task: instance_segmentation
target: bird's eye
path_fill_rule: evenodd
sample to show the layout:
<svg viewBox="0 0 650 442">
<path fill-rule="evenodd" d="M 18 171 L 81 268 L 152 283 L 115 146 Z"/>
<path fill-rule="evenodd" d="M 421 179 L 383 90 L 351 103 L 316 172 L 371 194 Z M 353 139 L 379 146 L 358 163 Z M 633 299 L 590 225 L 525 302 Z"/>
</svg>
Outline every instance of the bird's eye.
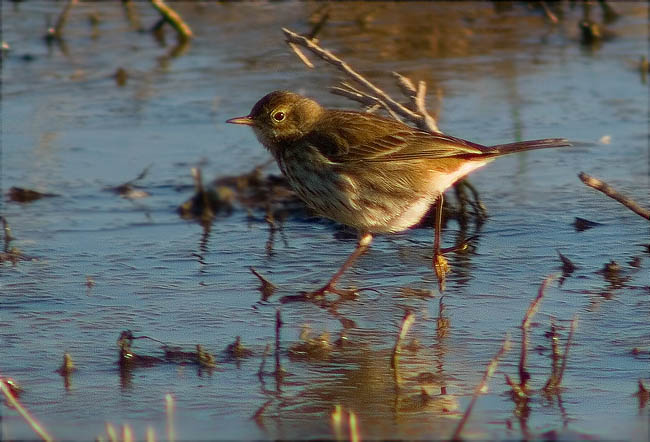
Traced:
<svg viewBox="0 0 650 442">
<path fill-rule="evenodd" d="M 285 118 L 285 114 L 286 113 L 279 111 L 273 114 L 273 118 L 274 120 L 279 122 L 284 120 Z"/>
</svg>

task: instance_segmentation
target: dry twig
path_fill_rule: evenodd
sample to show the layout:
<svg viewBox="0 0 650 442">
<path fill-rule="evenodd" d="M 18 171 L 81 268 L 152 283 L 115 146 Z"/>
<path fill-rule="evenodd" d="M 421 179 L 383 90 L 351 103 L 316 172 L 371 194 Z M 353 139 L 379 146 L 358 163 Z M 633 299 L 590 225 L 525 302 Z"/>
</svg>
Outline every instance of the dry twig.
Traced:
<svg viewBox="0 0 650 442">
<path fill-rule="evenodd" d="M 63 29 L 65 25 L 68 16 L 73 6 L 75 6 L 78 2 L 78 0 L 68 0 L 60 14 L 55 25 L 53 29 L 48 29 L 48 35 L 51 35 L 57 39 L 61 39 L 63 35 Z"/>
<path fill-rule="evenodd" d="M 486 370 L 480 383 L 476 388 L 469 404 L 454 433 L 451 438 L 451 440 L 460 440 L 460 434 L 471 413 L 473 407 L 479 395 L 487 389 L 487 383 L 494 373 L 498 365 L 498 360 L 510 349 L 510 339 L 507 334 L 500 349 L 490 362 Z"/>
<path fill-rule="evenodd" d="M 385 92 L 356 71 L 352 67 L 329 51 L 319 46 L 315 40 L 293 32 L 282 27 L 287 43 L 302 61 L 311 68 L 313 65 L 297 46 L 302 46 L 320 58 L 336 67 L 370 92 L 365 92 L 352 88 L 347 84 L 332 89 L 333 93 L 344 96 L 369 106 L 380 105 L 394 117 L 398 115 L 412 122 L 421 129 L 433 132 L 440 132 L 434 118 L 427 112 L 424 100 L 426 92 L 425 82 L 419 82 L 418 87 L 414 87 L 410 79 L 395 73 L 400 88 L 411 100 L 414 111 L 398 102 Z"/>
<path fill-rule="evenodd" d="M 545 288 L 557 275 L 549 275 L 542 283 L 539 289 L 536 297 L 530 305 L 523 318 L 521 327 L 522 331 L 522 336 L 520 360 L 518 368 L 519 372 L 520 383 L 519 386 L 523 393 L 527 395 L 527 382 L 530 378 L 530 375 L 526 369 L 528 338 L 528 331 L 530 327 L 530 324 L 539 307 L 539 305 L 544 295 Z"/>
<path fill-rule="evenodd" d="M 547 17 L 553 24 L 557 24 L 559 21 L 557 17 L 551 10 L 547 4 L 546 1 L 541 1 L 540 3 Z"/>
<path fill-rule="evenodd" d="M 167 439 L 171 442 L 175 441 L 176 434 L 174 422 L 174 411 L 175 405 L 173 396 L 170 394 L 165 394 L 166 423 Z"/>
<path fill-rule="evenodd" d="M 5 397 L 8 404 L 14 408 L 23 418 L 32 429 L 45 441 L 52 441 L 53 439 L 51 435 L 41 426 L 29 412 L 29 411 L 25 409 L 12 392 L 10 387 L 6 383 L 4 378 L 0 377 L 0 390 Z"/>
<path fill-rule="evenodd" d="M 616 200 L 632 211 L 650 221 L 650 210 L 644 208 L 630 198 L 621 194 L 605 182 L 591 176 L 583 172 L 581 172 L 578 176 L 584 184 L 595 189 Z"/>
<path fill-rule="evenodd" d="M 181 41 L 187 41 L 193 37 L 193 33 L 191 29 L 183 20 L 178 13 L 177 13 L 162 0 L 149 0 L 152 5 L 162 16 L 164 20 L 174 27 Z"/>
<path fill-rule="evenodd" d="M 546 394 L 558 393 L 557 392 L 561 383 L 566 366 L 569 349 L 573 339 L 578 320 L 577 315 L 572 318 L 570 329 L 565 346 L 564 354 L 562 356 L 562 362 L 560 367 L 556 373 L 554 369 L 554 371 L 549 379 L 543 389 Z"/>
<path fill-rule="evenodd" d="M 409 330 L 415 320 L 415 315 L 411 312 L 406 312 L 402 320 L 400 327 L 400 331 L 398 335 L 393 349 L 391 361 L 391 366 L 394 372 L 394 378 L 396 383 L 396 387 L 399 387 L 401 380 L 399 373 L 399 356 L 401 344 Z"/>
<path fill-rule="evenodd" d="M 132 0 L 122 0 L 122 5 L 124 9 L 128 20 L 132 28 L 137 30 L 141 28 L 140 22 Z"/>
</svg>

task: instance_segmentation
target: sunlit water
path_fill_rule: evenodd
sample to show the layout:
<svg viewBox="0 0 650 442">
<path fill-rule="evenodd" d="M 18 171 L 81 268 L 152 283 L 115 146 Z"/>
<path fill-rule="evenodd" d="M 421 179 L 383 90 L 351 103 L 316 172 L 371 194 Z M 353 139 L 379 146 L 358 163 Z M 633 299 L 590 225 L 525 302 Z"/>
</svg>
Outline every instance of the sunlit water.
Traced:
<svg viewBox="0 0 650 442">
<path fill-rule="evenodd" d="M 647 5 L 614 3 L 623 17 L 606 27 L 617 36 L 594 47 L 581 46 L 578 26 L 582 10 L 569 11 L 560 26 L 549 25 L 543 15 L 521 6 L 498 14 L 490 4 L 351 4 L 334 6 L 319 41 L 396 95 L 389 72 L 396 70 L 442 90 L 441 128 L 450 134 L 487 144 L 560 135 L 582 143 L 571 149 L 535 152 L 500 159 L 471 177 L 490 213 L 471 254 L 450 255 L 451 272 L 442 303 L 450 325 L 445 337 L 435 331 L 442 301 L 430 264 L 433 233 L 427 228 L 375 239 L 371 249 L 341 281 L 341 286 L 374 287 L 338 307 L 338 317 L 310 303 L 280 303 L 281 298 L 321 285 L 354 248 L 354 240 L 336 239 L 331 224 L 288 219 L 270 243 L 263 211 L 219 216 L 206 236 L 200 224 L 180 220 L 174 209 L 193 194 L 190 167 L 201 164 L 205 178 L 243 173 L 269 158 L 248 129 L 224 124 L 227 118 L 246 114 L 257 99 L 273 89 L 289 89 L 311 95 L 330 107 L 356 106 L 326 91 L 341 76 L 329 65 L 310 71 L 285 47 L 280 27 L 308 32 L 308 18 L 320 5 L 305 3 L 176 5 L 197 35 L 183 56 L 169 57 L 174 35 L 167 29 L 167 47 L 130 28 L 119 3 L 83 3 L 73 9 L 65 29 L 66 53 L 42 40 L 48 18 L 53 23 L 61 5 L 54 2 L 3 3 L 3 38 L 12 48 L 2 63 L 2 187 L 20 186 L 60 195 L 25 204 L 3 201 L 2 210 L 16 239 L 12 244 L 34 259 L 0 268 L 0 374 L 14 378 L 25 388 L 21 400 L 57 439 L 90 439 L 104 433 L 104 423 L 130 424 L 140 439 L 151 424 L 159 438 L 166 438 L 164 395 L 174 395 L 176 433 L 180 439 L 334 438 L 329 416 L 337 403 L 357 413 L 363 438 L 449 438 L 489 362 L 508 333 L 514 342 L 465 427 L 464 437 L 520 439 L 522 432 L 503 374 L 517 378 L 521 319 L 545 276 L 561 271 L 558 249 L 579 267 L 570 277 L 550 284 L 531 330 L 529 361 L 532 388 L 540 390 L 550 375 L 550 318 L 557 320 L 563 349 L 572 316 L 580 318 L 569 353 L 560 404 L 534 391 L 526 429 L 532 436 L 553 430 L 568 436 L 648 439 L 648 413 L 634 396 L 639 378 L 650 384 L 650 293 L 647 221 L 577 180 L 580 170 L 601 178 L 648 206 L 648 89 L 635 65 L 647 48 Z M 125 329 L 191 350 L 198 343 L 217 356 L 218 368 L 210 373 L 191 365 L 164 364 L 119 375 L 116 340 Z M 322 361 L 295 360 L 286 353 L 306 324 L 315 336 L 327 331 L 335 342 L 348 321 L 347 344 Z M 407 339 L 420 342 L 417 351 L 405 351 L 399 368 L 405 384 L 397 395 L 389 357 L 406 310 L 417 314 Z M 275 342 L 275 310 L 282 313 L 280 360 L 287 374 L 279 384 L 273 376 L 257 377 L 265 346 Z M 34 435 L 15 411 L 3 404 L 0 439 L 30 438 Z M 139 184 L 152 196 L 131 202 L 106 189 L 132 179 L 151 163 L 149 173 Z M 238 362 L 227 359 L 223 351 L 238 336 L 255 354 Z M 68 391 L 56 371 L 67 351 L 78 366 Z M 268 301 L 260 302 L 259 280 L 248 271 L 251 265 L 279 287 Z M 433 397 L 425 407 L 415 406 L 422 382 L 410 379 L 425 371 L 435 375 L 425 386 Z M 621 265 L 621 281 L 608 281 L 598 271 L 612 259 Z M 143 26 L 152 26 L 158 18 L 146 3 L 136 3 Z M 581 233 L 573 228 L 575 216 L 602 223 Z M 135 351 L 161 356 L 158 346 L 136 340 Z M 451 244 L 460 227 L 451 221 L 443 233 L 444 244 Z M 128 72 L 127 84 L 120 88 L 112 76 L 119 66 Z M 270 353 L 264 371 L 273 372 L 275 361 Z M 89 13 L 100 17 L 96 29 L 89 22 Z M 256 421 L 251 417 L 268 402 Z"/>
</svg>

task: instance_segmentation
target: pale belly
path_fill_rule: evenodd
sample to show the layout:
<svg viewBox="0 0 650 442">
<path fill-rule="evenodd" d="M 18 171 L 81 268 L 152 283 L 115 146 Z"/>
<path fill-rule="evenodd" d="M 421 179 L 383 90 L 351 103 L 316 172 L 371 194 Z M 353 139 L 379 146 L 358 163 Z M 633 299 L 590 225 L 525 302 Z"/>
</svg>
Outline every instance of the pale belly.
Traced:
<svg viewBox="0 0 650 442">
<path fill-rule="evenodd" d="M 431 170 L 425 192 L 408 192 L 400 191 L 390 192 L 390 185 L 386 186 L 389 190 L 380 194 L 364 186 L 348 174 L 335 172 L 327 167 L 313 168 L 307 167 L 305 162 L 291 162 L 292 166 L 288 166 L 280 156 L 277 163 L 292 187 L 305 203 L 320 215 L 364 232 L 377 233 L 392 233 L 405 230 L 419 222 L 439 196 L 459 179 L 487 163 L 489 161 L 472 161 L 466 163 L 453 173 L 445 174 Z"/>
</svg>

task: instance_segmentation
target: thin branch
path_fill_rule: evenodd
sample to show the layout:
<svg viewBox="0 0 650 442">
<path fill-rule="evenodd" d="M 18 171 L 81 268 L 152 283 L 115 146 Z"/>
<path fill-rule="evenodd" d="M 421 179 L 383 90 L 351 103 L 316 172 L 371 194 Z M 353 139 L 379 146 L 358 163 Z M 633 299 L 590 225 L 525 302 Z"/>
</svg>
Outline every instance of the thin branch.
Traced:
<svg viewBox="0 0 650 442">
<path fill-rule="evenodd" d="M 401 380 L 399 373 L 399 356 L 401 344 L 409 330 L 415 320 L 415 315 L 411 312 L 407 312 L 403 318 L 400 326 L 400 330 L 398 335 L 396 339 L 395 345 L 393 349 L 391 361 L 391 366 L 394 372 L 394 378 L 396 383 L 396 387 L 399 387 Z"/>
<path fill-rule="evenodd" d="M 167 439 L 171 442 L 175 441 L 176 434 L 174 422 L 174 410 L 175 406 L 174 399 L 172 395 L 168 393 L 165 396 L 166 422 Z"/>
<path fill-rule="evenodd" d="M 330 92 L 336 95 L 343 96 L 367 106 L 379 106 L 384 108 L 392 117 L 398 121 L 402 122 L 401 118 L 381 99 L 370 95 L 358 90 L 347 83 L 342 83 L 342 87 L 337 87 L 335 86 L 330 88 Z"/>
<path fill-rule="evenodd" d="M 650 210 L 644 208 L 630 198 L 618 192 L 605 182 L 591 176 L 583 172 L 581 172 L 578 176 L 584 184 L 597 190 L 614 199 L 637 214 L 650 221 Z"/>
<path fill-rule="evenodd" d="M 307 36 L 311 40 L 315 40 L 315 38 L 322 29 L 328 20 L 330 16 L 329 5 L 326 4 L 316 12 L 322 12 L 323 8 L 326 11 L 321 15 L 320 19 L 316 22 Z"/>
<path fill-rule="evenodd" d="M 73 6 L 75 6 L 78 2 L 78 0 L 68 0 L 58 18 L 53 30 L 54 37 L 61 39 L 63 35 L 63 29 L 67 20 L 67 18 Z"/>
<path fill-rule="evenodd" d="M 162 0 L 149 0 L 152 5 L 162 16 L 165 21 L 172 25 L 177 32 L 180 40 L 187 40 L 193 37 L 193 33 L 191 29 L 183 20 L 178 13 L 177 13 Z"/>
<path fill-rule="evenodd" d="M 333 65 L 360 84 L 369 90 L 377 99 L 385 103 L 386 110 L 390 110 L 414 123 L 422 129 L 432 131 L 437 131 L 437 125 L 429 126 L 429 122 L 426 116 L 413 111 L 396 101 L 385 92 L 357 72 L 344 61 L 337 57 L 330 51 L 322 48 L 313 40 L 293 32 L 282 27 L 287 43 L 302 46 L 323 60 Z"/>
<path fill-rule="evenodd" d="M 527 382 L 530 376 L 526 369 L 528 337 L 528 331 L 533 317 L 536 313 L 539 307 L 539 305 L 544 295 L 545 288 L 557 275 L 549 275 L 542 283 L 539 288 L 537 296 L 532 302 L 526 312 L 521 324 L 522 333 L 521 350 L 519 366 L 520 389 L 525 393 L 527 393 Z"/>
<path fill-rule="evenodd" d="M 577 324 L 578 320 L 578 316 L 574 314 L 571 324 L 569 333 L 565 347 L 565 350 L 563 355 L 562 364 L 560 368 L 557 380 L 557 385 L 558 387 L 561 383 L 566 366 L 569 349 L 571 345 Z"/>
<path fill-rule="evenodd" d="M 431 131 L 436 132 L 440 132 L 438 127 L 433 117 L 427 112 L 425 100 L 426 98 L 426 83 L 423 81 L 418 81 L 418 87 L 417 92 L 414 98 L 414 100 L 417 112 L 423 117 L 424 121 L 424 125 Z"/>
<path fill-rule="evenodd" d="M 417 96 L 417 91 L 414 85 L 410 79 L 396 72 L 391 73 L 396 79 L 398 85 L 402 91 L 403 94 L 407 96 Z"/>
<path fill-rule="evenodd" d="M 358 442 L 361 440 L 359 428 L 356 415 L 353 411 L 349 411 L 348 415 L 349 423 L 349 440 L 352 442 Z"/>
<path fill-rule="evenodd" d="M 546 1 L 540 1 L 540 3 L 547 17 L 552 23 L 557 24 L 559 21 L 557 17 L 551 10 L 547 4 Z"/>
<path fill-rule="evenodd" d="M 281 318 L 281 314 L 280 309 L 276 309 L 275 328 L 275 369 L 274 373 L 276 384 L 276 391 L 279 393 L 281 390 L 281 385 L 284 375 L 284 371 L 281 364 L 280 355 L 280 333 L 283 322 Z"/>
<path fill-rule="evenodd" d="M 314 67 L 313 63 L 311 63 L 311 62 L 298 46 L 294 43 L 289 42 L 288 44 L 289 46 L 303 63 L 308 67 L 313 69 Z"/>
<path fill-rule="evenodd" d="M 7 403 L 15 409 L 23 418 L 32 429 L 45 441 L 52 441 L 53 439 L 51 435 L 32 417 L 28 410 L 25 409 L 12 392 L 10 387 L 6 383 L 4 378 L 0 377 L 0 390 L 6 398 Z"/>
<path fill-rule="evenodd" d="M 141 26 L 138 15 L 132 0 L 122 0 L 122 5 L 125 11 L 127 19 L 132 28 L 137 30 L 141 28 Z"/>
<path fill-rule="evenodd" d="M 476 388 L 469 404 L 454 433 L 451 438 L 451 440 L 460 440 L 460 434 L 471 413 L 473 407 L 479 395 L 485 391 L 489 380 L 494 373 L 498 365 L 498 360 L 510 349 L 510 339 L 507 334 L 500 349 L 490 362 L 486 370 L 480 383 Z"/>
<path fill-rule="evenodd" d="M 262 406 L 261 405 L 251 418 L 252 419 L 257 422 L 260 422 L 263 414 L 266 409 L 273 401 L 272 399 L 268 399 Z"/>
</svg>

